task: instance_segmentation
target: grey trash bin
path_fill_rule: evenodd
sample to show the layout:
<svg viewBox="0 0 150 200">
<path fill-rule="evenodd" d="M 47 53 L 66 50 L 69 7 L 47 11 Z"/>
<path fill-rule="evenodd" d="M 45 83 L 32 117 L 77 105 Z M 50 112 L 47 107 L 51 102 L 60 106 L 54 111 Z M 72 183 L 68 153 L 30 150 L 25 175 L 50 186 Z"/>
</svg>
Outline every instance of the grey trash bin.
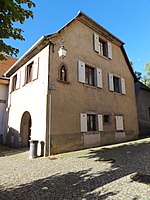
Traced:
<svg viewBox="0 0 150 200">
<path fill-rule="evenodd" d="M 37 157 L 37 150 L 38 140 L 30 140 L 30 152 L 29 159 L 33 159 Z"/>
</svg>

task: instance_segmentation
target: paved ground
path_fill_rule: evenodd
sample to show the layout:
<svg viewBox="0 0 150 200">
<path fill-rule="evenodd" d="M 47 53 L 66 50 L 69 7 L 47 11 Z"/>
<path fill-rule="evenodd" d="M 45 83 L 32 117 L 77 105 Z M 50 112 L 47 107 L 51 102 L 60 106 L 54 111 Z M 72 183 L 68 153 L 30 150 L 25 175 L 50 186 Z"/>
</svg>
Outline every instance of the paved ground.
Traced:
<svg viewBox="0 0 150 200">
<path fill-rule="evenodd" d="M 0 200 L 68 200 L 94 200 L 98 199 L 103 200 L 107 199 L 110 200 L 136 200 L 140 199 L 145 200 L 150 200 L 150 180 L 148 175 L 150 175 L 150 138 L 147 138 L 132 142 L 98 148 L 94 148 L 70 153 L 61 154 L 48 158 L 37 158 L 33 160 L 29 160 L 29 152 L 24 149 L 20 150 L 16 150 L 0 146 Z M 144 178 L 136 176 L 133 181 L 131 178 L 138 172 L 142 174 Z"/>
</svg>

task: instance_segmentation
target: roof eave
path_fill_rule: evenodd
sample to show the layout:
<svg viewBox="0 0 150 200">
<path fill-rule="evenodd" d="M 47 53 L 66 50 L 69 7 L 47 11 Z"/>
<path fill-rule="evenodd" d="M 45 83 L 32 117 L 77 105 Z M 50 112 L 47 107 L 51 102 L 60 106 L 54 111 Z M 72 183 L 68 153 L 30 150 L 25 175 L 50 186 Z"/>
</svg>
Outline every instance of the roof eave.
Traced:
<svg viewBox="0 0 150 200">
<path fill-rule="evenodd" d="M 14 63 L 11 68 L 8 69 L 4 74 L 5 77 L 10 77 L 14 71 L 18 70 L 17 69 L 17 65 L 18 67 L 20 63 L 24 60 L 25 60 L 28 55 L 41 44 L 42 44 L 42 43 L 47 37 L 48 36 L 43 36 L 32 46 L 30 46 L 32 47 L 28 49 L 21 57 L 21 58 Z"/>
</svg>

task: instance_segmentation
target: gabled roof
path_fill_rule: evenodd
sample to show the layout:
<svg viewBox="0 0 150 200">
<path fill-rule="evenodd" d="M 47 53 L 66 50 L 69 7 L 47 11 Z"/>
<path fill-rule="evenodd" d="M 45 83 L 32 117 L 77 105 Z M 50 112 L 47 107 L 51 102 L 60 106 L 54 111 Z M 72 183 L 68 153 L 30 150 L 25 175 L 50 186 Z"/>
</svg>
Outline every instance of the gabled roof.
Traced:
<svg viewBox="0 0 150 200">
<path fill-rule="evenodd" d="M 133 76 L 135 81 L 137 80 L 131 65 L 125 50 L 123 46 L 124 44 L 122 41 L 115 36 L 100 25 L 81 11 L 80 10 L 75 18 L 74 18 L 65 25 L 55 33 L 46 36 L 42 36 L 27 52 L 11 67 L 5 74 L 5 76 L 10 76 L 26 62 L 38 52 L 44 47 L 50 43 L 52 38 L 57 36 L 61 32 L 75 20 L 77 20 L 94 30 L 96 32 L 102 35 L 110 41 L 114 43 L 120 47 L 125 58 L 127 64 L 131 73 Z M 34 54 L 30 55 L 32 52 L 36 52 Z"/>
</svg>

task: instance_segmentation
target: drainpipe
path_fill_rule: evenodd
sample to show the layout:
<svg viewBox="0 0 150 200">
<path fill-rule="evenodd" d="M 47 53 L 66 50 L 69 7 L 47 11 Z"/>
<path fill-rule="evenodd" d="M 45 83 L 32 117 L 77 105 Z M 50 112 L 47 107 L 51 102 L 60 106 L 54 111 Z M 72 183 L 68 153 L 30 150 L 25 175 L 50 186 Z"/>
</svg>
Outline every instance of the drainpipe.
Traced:
<svg viewBox="0 0 150 200">
<path fill-rule="evenodd" d="M 51 75 L 50 77 L 51 65 L 51 57 L 50 59 L 52 48 L 53 48 L 53 44 L 50 40 L 49 46 L 48 63 L 48 78 L 47 93 L 47 98 L 46 113 L 46 141 L 48 141 L 48 147 L 47 146 L 46 150 L 48 149 L 48 156 L 50 156 L 51 141 L 51 137 L 50 139 L 51 135 L 51 102 L 52 104 L 51 99 L 51 94 L 50 83 L 50 79 Z"/>
</svg>

